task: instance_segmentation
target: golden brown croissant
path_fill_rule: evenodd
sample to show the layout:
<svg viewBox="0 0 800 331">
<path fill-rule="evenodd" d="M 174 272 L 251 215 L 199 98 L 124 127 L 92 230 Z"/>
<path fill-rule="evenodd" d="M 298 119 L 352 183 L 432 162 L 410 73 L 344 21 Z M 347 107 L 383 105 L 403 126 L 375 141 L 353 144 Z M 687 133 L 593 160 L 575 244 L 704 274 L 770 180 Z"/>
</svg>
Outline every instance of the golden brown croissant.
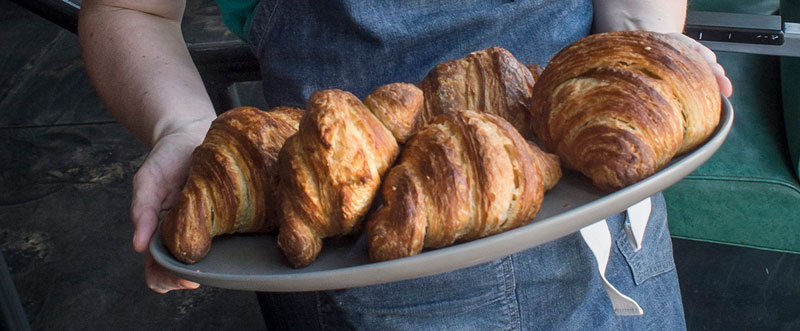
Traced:
<svg viewBox="0 0 800 331">
<path fill-rule="evenodd" d="M 436 248 L 446 246 L 458 241 L 468 241 L 505 231 L 529 223 L 541 207 L 546 184 L 551 188 L 560 177 L 560 169 L 556 155 L 547 155 L 526 141 L 508 122 L 497 116 L 469 110 L 465 111 L 453 111 L 438 117 L 414 136 L 405 147 L 398 164 L 391 169 L 385 178 L 382 190 L 385 205 L 372 214 L 366 224 L 367 237 L 370 259 L 376 261 L 388 260 L 417 254 L 425 247 Z"/>
<path fill-rule="evenodd" d="M 534 82 L 538 81 L 541 74 L 544 70 L 544 67 L 540 66 L 536 64 L 529 64 L 525 66 L 529 69 L 529 70 L 533 78 Z"/>
<path fill-rule="evenodd" d="M 280 185 L 282 194 L 281 209 L 283 213 L 278 238 L 278 245 L 292 266 L 301 267 L 310 264 L 320 252 L 323 238 L 350 234 L 360 229 L 361 221 L 368 210 L 380 185 L 381 177 L 393 163 L 398 153 L 398 145 L 392 134 L 367 108 L 358 98 L 348 92 L 337 90 L 324 90 L 313 93 L 308 102 L 308 112 L 301 122 L 297 134 L 287 140 L 279 156 Z"/>
<path fill-rule="evenodd" d="M 189 176 L 177 202 L 161 224 L 162 238 L 167 248 L 175 258 L 185 263 L 194 263 L 202 259 L 209 251 L 213 237 L 224 234 L 247 232 L 267 232 L 276 227 L 278 207 L 276 203 L 277 157 L 280 149 L 287 138 L 296 132 L 303 111 L 295 108 L 280 107 L 268 112 L 251 107 L 240 107 L 225 112 L 213 121 L 202 144 L 194 150 L 190 164 Z"/>
<path fill-rule="evenodd" d="M 469 109 L 477 110 L 500 116 L 512 124 L 523 136 L 527 137 L 531 135 L 529 107 L 535 81 L 530 69 L 516 60 L 511 53 L 501 47 L 493 47 L 471 53 L 463 58 L 438 64 L 419 84 L 425 95 L 425 109 L 422 120 L 427 123 L 434 117 L 448 112 Z"/>
<path fill-rule="evenodd" d="M 391 131 L 393 135 L 400 144 L 404 143 L 424 125 L 422 115 L 424 99 L 422 90 L 412 84 L 406 83 L 391 83 L 378 88 L 365 98 L 364 103 L 387 128 Z"/>
<path fill-rule="evenodd" d="M 532 126 L 546 149 L 559 155 L 565 166 L 579 171 L 592 179 L 597 187 L 607 190 L 618 189 L 634 183 L 652 174 L 663 166 L 677 154 L 696 147 L 708 138 L 718 124 L 720 115 L 720 95 L 714 75 L 703 57 L 681 42 L 662 34 L 639 31 L 626 31 L 593 35 L 578 41 L 559 52 L 547 66 L 538 81 L 531 105 Z"/>
</svg>

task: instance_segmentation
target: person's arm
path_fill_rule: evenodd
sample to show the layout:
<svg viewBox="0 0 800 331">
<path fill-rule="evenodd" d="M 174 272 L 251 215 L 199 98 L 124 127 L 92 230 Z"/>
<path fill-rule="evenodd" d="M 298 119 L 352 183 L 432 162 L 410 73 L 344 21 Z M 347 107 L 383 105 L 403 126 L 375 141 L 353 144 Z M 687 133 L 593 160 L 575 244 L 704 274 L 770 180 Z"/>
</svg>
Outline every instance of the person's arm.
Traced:
<svg viewBox="0 0 800 331">
<path fill-rule="evenodd" d="M 163 293 L 175 289 L 197 288 L 198 284 L 176 278 L 159 267 L 148 252 L 148 244 L 160 218 L 173 204 L 187 176 L 192 150 L 201 143 L 212 121 L 216 115 L 197 70 L 192 62 L 181 33 L 180 24 L 186 1 L 152 0 L 125 1 L 121 0 L 84 0 L 80 11 L 78 32 L 88 73 L 101 99 L 110 113 L 151 150 L 134 177 L 131 207 L 131 217 L 134 227 L 133 247 L 138 252 L 146 252 L 145 279 L 152 290 Z"/>
<path fill-rule="evenodd" d="M 665 33 L 682 32 L 686 18 L 687 0 L 594 0 L 594 32 L 602 32 L 628 30 L 645 30 Z"/>
<path fill-rule="evenodd" d="M 85 61 L 91 80 L 98 92 L 101 99 L 115 118 L 149 147 L 153 147 L 160 137 L 170 132 L 195 125 L 204 133 L 209 120 L 215 118 L 215 112 L 199 75 L 190 57 L 181 33 L 180 24 L 186 1 L 143 0 L 131 1 L 117 0 L 85 0 L 82 4 L 79 20 L 79 35 Z"/>
<path fill-rule="evenodd" d="M 593 28 L 594 32 L 605 32 L 627 30 L 648 30 L 668 34 L 684 42 L 702 54 L 713 70 L 720 88 L 721 93 L 729 97 L 732 95 L 733 90 L 731 82 L 726 76 L 723 68 L 717 63 L 716 56 L 712 51 L 698 42 L 682 34 L 685 23 L 687 8 L 687 0 L 593 0 L 594 16 Z"/>
</svg>

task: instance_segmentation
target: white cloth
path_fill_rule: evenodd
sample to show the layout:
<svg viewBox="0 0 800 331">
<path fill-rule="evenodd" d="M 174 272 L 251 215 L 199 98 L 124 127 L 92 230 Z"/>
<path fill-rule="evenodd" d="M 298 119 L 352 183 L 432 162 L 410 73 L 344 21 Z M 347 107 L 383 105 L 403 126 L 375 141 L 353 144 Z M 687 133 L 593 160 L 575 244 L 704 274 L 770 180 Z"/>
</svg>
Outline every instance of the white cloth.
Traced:
<svg viewBox="0 0 800 331">
<path fill-rule="evenodd" d="M 604 219 L 585 227 L 580 230 L 581 235 L 594 255 L 596 259 L 604 287 L 612 303 L 615 314 L 621 316 L 642 315 L 644 312 L 636 301 L 618 291 L 605 277 L 605 273 L 612 245 L 612 236 L 605 219 Z M 625 230 L 630 243 L 636 252 L 642 248 L 642 242 L 644 234 L 649 218 L 651 210 L 651 203 L 650 198 L 647 198 L 628 208 L 627 213 L 629 222 L 625 222 Z"/>
</svg>

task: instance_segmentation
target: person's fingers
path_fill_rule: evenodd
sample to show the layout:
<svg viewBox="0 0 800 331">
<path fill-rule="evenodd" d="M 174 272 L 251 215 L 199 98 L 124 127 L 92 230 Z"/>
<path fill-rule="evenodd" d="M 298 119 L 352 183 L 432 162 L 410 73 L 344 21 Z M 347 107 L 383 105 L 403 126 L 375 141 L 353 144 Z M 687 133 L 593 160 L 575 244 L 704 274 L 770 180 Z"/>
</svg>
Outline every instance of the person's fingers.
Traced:
<svg viewBox="0 0 800 331">
<path fill-rule="evenodd" d="M 159 142 L 153 149 L 135 175 L 133 181 L 133 193 L 131 205 L 131 218 L 134 228 L 133 247 L 138 252 L 142 252 L 147 249 L 149 241 L 156 229 L 159 221 L 174 204 L 187 173 L 189 156 L 194 147 L 193 145 L 174 141 Z"/>
<path fill-rule="evenodd" d="M 145 256 L 145 279 L 147 284 L 150 289 L 158 293 L 166 293 L 173 290 L 195 289 L 199 288 L 199 284 L 194 282 L 178 278 L 166 271 L 161 266 L 157 264 L 151 254 L 148 252 Z"/>
<path fill-rule="evenodd" d="M 157 185 L 148 168 L 144 165 L 135 175 L 133 181 L 133 193 L 130 214 L 134 229 L 133 246 L 135 251 L 142 252 L 146 250 L 150 240 L 157 226 L 160 207 L 165 195 L 162 188 Z"/>
<path fill-rule="evenodd" d="M 186 179 L 192 152 L 197 145 L 202 141 L 204 134 L 193 134 L 181 131 L 161 138 L 153 147 L 143 163 L 134 176 L 130 215 L 134 230 L 133 242 L 134 250 L 138 252 L 145 252 L 145 281 L 153 291 L 164 293 L 178 289 L 193 289 L 198 288 L 199 284 L 178 278 L 168 272 L 156 263 L 148 249 L 150 239 L 158 226 L 159 221 L 174 204 Z"/>
<path fill-rule="evenodd" d="M 715 53 L 707 47 L 702 44 L 696 40 L 689 37 L 685 35 L 678 33 L 672 33 L 671 36 L 681 41 L 687 45 L 701 55 L 709 65 L 717 64 L 717 57 Z"/>
<path fill-rule="evenodd" d="M 733 88 L 732 84 L 730 80 L 726 75 L 725 71 L 723 67 L 717 63 L 713 63 L 711 66 L 713 72 L 715 76 L 721 93 L 727 97 L 731 97 L 733 92 Z"/>
<path fill-rule="evenodd" d="M 717 62 L 717 57 L 715 53 L 707 47 L 700 43 L 700 42 L 680 33 L 671 33 L 669 35 L 683 42 L 701 55 L 711 67 L 716 79 L 721 93 L 727 97 L 731 96 L 733 92 L 733 87 L 731 81 L 726 75 L 724 68 Z"/>
<path fill-rule="evenodd" d="M 703 56 L 706 61 L 710 63 L 717 63 L 717 57 L 715 53 L 707 47 L 698 41 L 687 36 L 682 34 L 674 34 L 674 36 L 679 37 L 679 39 L 688 45 L 693 49 Z"/>
</svg>

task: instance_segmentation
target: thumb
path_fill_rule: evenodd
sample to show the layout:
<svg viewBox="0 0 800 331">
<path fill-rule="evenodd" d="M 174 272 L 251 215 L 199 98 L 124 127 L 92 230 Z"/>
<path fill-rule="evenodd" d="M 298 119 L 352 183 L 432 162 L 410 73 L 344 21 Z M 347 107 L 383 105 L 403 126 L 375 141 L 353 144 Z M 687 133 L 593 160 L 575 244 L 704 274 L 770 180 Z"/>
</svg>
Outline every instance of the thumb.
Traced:
<svg viewBox="0 0 800 331">
<path fill-rule="evenodd" d="M 154 184 L 156 181 L 145 166 L 136 173 L 133 182 L 133 193 L 130 214 L 134 229 L 133 244 L 134 250 L 141 253 L 146 251 L 150 240 L 158 224 L 158 216 L 160 211 L 160 207 L 165 198 L 164 188 Z"/>
</svg>

